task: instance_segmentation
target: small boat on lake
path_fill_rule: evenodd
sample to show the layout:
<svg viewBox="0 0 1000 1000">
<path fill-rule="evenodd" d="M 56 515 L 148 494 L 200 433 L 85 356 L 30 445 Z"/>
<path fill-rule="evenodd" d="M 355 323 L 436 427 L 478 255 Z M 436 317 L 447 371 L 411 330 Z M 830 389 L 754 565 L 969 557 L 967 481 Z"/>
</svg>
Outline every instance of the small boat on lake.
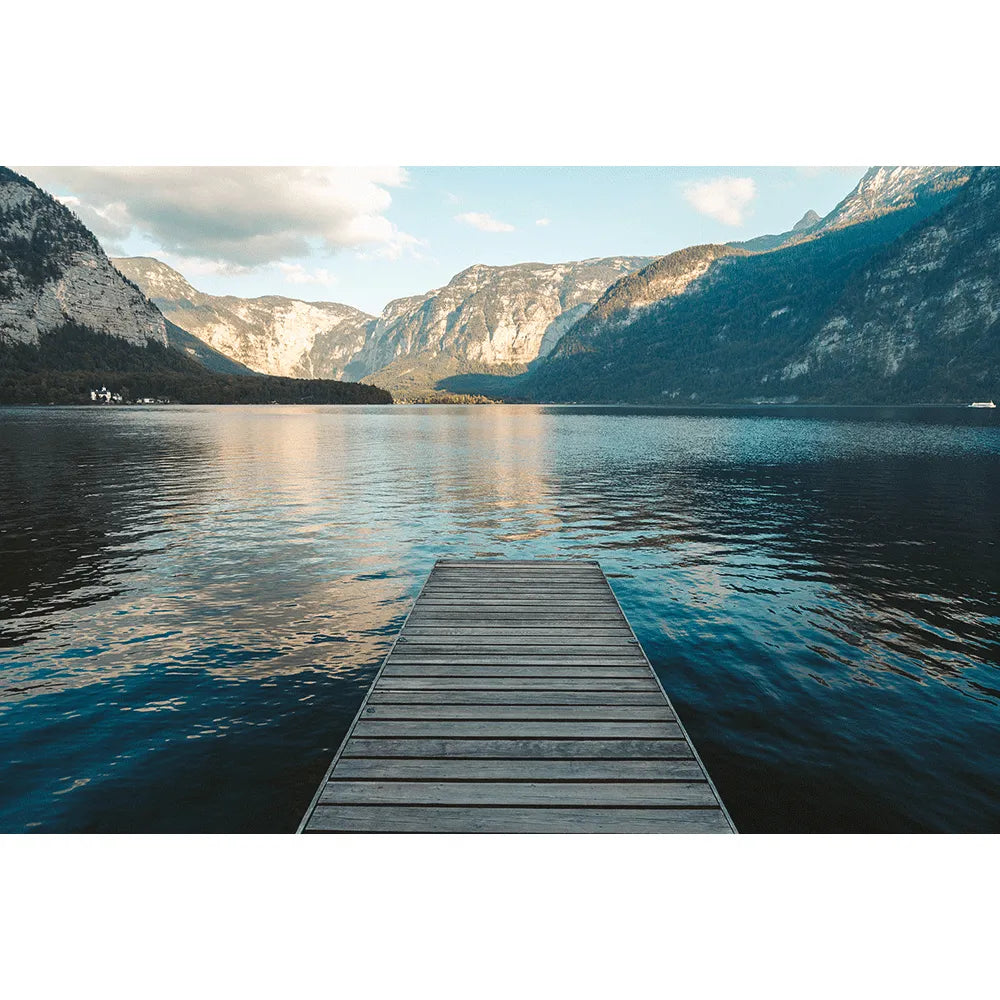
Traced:
<svg viewBox="0 0 1000 1000">
<path fill-rule="evenodd" d="M 980 402 L 973 402 L 969 404 L 969 408 L 996 408 L 996 404 L 991 399 L 990 401 Z"/>
</svg>

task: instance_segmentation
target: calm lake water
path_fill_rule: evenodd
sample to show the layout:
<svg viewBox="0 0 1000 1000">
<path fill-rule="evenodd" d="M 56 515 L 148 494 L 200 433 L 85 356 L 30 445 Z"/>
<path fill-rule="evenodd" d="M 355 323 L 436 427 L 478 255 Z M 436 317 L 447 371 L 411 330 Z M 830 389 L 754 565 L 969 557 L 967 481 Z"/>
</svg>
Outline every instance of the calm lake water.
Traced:
<svg viewBox="0 0 1000 1000">
<path fill-rule="evenodd" d="M 170 407 L 138 409 L 57 408 L 0 410 L 0 831 L 293 831 L 434 559 L 444 556 L 598 557 L 741 831 L 998 831 L 1000 821 L 1000 411 L 948 410 L 673 411 L 550 407 Z"/>
</svg>

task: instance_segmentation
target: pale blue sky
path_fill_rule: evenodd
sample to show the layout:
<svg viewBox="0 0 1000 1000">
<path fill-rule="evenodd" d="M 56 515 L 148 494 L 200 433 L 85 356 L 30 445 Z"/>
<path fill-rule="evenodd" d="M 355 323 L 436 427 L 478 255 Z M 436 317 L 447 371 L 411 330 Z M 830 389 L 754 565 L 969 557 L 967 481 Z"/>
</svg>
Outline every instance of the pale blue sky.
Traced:
<svg viewBox="0 0 1000 1000">
<path fill-rule="evenodd" d="M 697 243 L 726 242 L 787 230 L 810 208 L 824 215 L 856 184 L 865 167 L 659 167 L 426 167 L 298 173 L 295 168 L 180 168 L 20 168 L 42 186 L 68 202 L 95 231 L 112 255 L 150 255 L 166 260 L 204 292 L 245 296 L 280 294 L 310 300 L 333 300 L 378 313 L 389 299 L 423 292 L 446 283 L 453 274 L 475 263 L 554 262 L 612 255 L 659 255 Z"/>
</svg>

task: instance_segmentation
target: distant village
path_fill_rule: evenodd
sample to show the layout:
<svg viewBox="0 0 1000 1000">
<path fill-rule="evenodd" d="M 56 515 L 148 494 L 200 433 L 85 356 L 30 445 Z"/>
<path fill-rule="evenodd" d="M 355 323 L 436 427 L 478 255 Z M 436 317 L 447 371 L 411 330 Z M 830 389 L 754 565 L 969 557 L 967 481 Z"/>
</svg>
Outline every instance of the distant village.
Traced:
<svg viewBox="0 0 1000 1000">
<path fill-rule="evenodd" d="M 90 389 L 90 401 L 101 404 L 120 404 L 129 403 L 134 405 L 151 404 L 166 404 L 171 402 L 166 398 L 159 398 L 145 397 L 132 400 L 124 400 L 122 393 L 110 391 L 105 385 L 98 389 Z"/>
</svg>

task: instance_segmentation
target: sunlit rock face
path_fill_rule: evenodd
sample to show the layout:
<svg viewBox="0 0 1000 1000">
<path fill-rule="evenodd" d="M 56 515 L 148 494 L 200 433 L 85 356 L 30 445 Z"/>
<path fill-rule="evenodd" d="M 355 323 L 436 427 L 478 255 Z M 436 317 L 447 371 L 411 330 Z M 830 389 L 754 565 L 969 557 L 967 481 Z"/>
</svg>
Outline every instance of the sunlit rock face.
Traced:
<svg viewBox="0 0 1000 1000">
<path fill-rule="evenodd" d="M 248 298 L 209 295 L 196 290 L 180 273 L 152 257 L 116 258 L 113 262 L 120 272 L 140 286 L 169 320 L 233 359 L 260 373 L 303 378 L 342 378 L 345 367 L 362 348 L 375 318 L 353 307 L 329 302 L 307 302 L 279 296 Z"/>
<path fill-rule="evenodd" d="M 980 168 L 971 173 L 971 179 L 945 209 L 914 228 L 870 263 L 797 359 L 785 367 L 781 377 L 790 384 L 807 376 L 815 378 L 849 369 L 889 378 L 931 362 L 940 368 L 940 381 L 953 381 L 956 371 L 964 371 L 971 392 L 984 377 L 983 390 L 991 390 L 1000 361 L 1000 168 Z"/>
<path fill-rule="evenodd" d="M 549 352 L 583 307 L 595 302 L 610 284 L 650 262 L 648 257 L 613 257 L 558 264 L 528 263 L 501 267 L 475 265 L 457 274 L 446 286 L 423 295 L 393 301 L 384 309 L 355 365 L 361 375 L 377 371 L 402 356 L 443 354 L 486 365 L 524 365 Z"/>
<path fill-rule="evenodd" d="M 760 236 L 731 245 L 754 252 L 769 251 L 821 236 L 841 228 L 872 220 L 891 213 L 917 206 L 921 202 L 942 202 L 969 179 L 973 168 L 946 166 L 915 167 L 911 166 L 876 166 L 867 170 L 856 186 L 823 218 L 811 209 L 788 231 L 780 234 Z"/>
<path fill-rule="evenodd" d="M 973 167 L 949 167 L 877 166 L 869 169 L 856 186 L 822 221 L 816 232 L 854 224 L 911 206 L 921 199 L 959 187 L 969 179 Z"/>
<path fill-rule="evenodd" d="M 6 340 L 35 344 L 41 336 L 70 323 L 141 345 L 151 341 L 167 344 L 166 323 L 157 308 L 114 268 L 96 239 L 68 208 L 20 175 L 0 166 L 0 332 Z"/>
<path fill-rule="evenodd" d="M 648 308 L 685 293 L 692 284 L 703 278 L 715 262 L 725 257 L 746 255 L 745 251 L 725 245 L 706 244 L 687 248 L 658 259 L 611 285 L 601 296 L 593 307 L 571 327 L 572 334 L 561 343 L 556 353 L 568 354 L 579 350 L 589 342 L 615 328 L 632 324 Z"/>
<path fill-rule="evenodd" d="M 171 321 L 232 358 L 259 372 L 300 377 L 365 378 L 408 358 L 407 375 L 431 383 L 437 370 L 459 371 L 486 366 L 523 366 L 550 352 L 562 335 L 613 282 L 650 262 L 650 257 L 616 257 L 557 264 L 521 264 L 501 267 L 474 265 L 454 277 L 447 285 L 424 294 L 393 300 L 377 318 L 345 305 L 269 296 L 251 299 L 208 295 L 195 289 L 176 271 L 153 258 L 126 258 L 113 261 L 120 271 L 141 287 Z M 394 382 L 391 371 L 383 381 Z"/>
</svg>

